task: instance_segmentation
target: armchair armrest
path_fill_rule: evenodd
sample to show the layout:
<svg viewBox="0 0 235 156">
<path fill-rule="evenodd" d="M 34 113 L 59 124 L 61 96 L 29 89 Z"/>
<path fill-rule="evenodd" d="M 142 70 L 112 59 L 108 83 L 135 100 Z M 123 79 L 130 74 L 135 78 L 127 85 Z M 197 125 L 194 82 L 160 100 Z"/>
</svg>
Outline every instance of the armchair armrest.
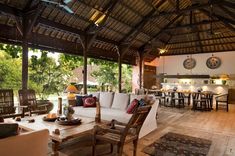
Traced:
<svg viewBox="0 0 235 156">
<path fill-rule="evenodd" d="M 108 133 L 107 132 L 121 135 L 123 133 L 119 130 L 115 129 L 111 129 L 107 127 L 108 128 L 105 128 L 97 125 L 95 126 L 94 127 L 94 134 L 96 134 L 100 132 L 104 133 Z"/>
<path fill-rule="evenodd" d="M 224 96 L 228 96 L 228 94 L 222 94 L 215 97 L 217 99 Z"/>
<path fill-rule="evenodd" d="M 115 125 L 126 126 L 127 124 L 120 122 L 114 119 L 113 118 L 109 124 L 110 126 L 114 126 L 115 128 Z"/>
</svg>

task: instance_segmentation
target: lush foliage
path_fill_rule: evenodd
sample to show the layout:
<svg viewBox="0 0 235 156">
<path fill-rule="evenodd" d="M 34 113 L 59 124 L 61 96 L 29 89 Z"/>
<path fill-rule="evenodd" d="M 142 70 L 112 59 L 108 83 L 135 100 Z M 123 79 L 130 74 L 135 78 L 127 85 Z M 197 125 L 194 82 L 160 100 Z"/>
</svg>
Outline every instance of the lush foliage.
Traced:
<svg viewBox="0 0 235 156">
<path fill-rule="evenodd" d="M 99 67 L 97 70 L 90 74 L 94 77 L 98 79 L 97 80 L 103 89 L 103 86 L 109 86 L 109 90 L 115 91 L 116 89 L 117 91 L 118 83 L 118 64 L 113 62 L 103 60 L 95 59 L 89 59 L 89 63 L 92 64 L 98 65 Z M 132 68 L 130 65 L 122 65 L 122 88 L 124 92 L 131 92 Z"/>
<path fill-rule="evenodd" d="M 69 83 L 68 80 L 71 75 L 74 69 L 83 65 L 83 59 L 82 57 L 63 54 L 60 54 L 58 59 L 52 57 L 48 55 L 49 53 L 45 51 L 35 50 L 30 51 L 34 51 L 35 55 L 33 54 L 29 60 L 29 80 L 28 84 L 30 88 L 34 89 L 39 94 L 40 98 L 44 99 L 48 97 L 48 95 L 57 93 L 58 94 L 62 92 L 67 84 Z M 19 46 L 12 45 L 0 44 L 0 88 L 11 88 L 16 91 L 21 88 L 22 48 Z M 88 59 L 88 64 L 93 65 L 99 66 L 99 68 L 90 75 L 96 78 L 101 87 L 104 86 L 109 86 L 109 90 L 117 91 L 118 79 L 118 67 L 117 63 L 96 59 Z M 132 70 L 131 66 L 127 65 L 122 65 L 122 86 L 125 91 L 131 91 L 131 75 Z"/>
<path fill-rule="evenodd" d="M 39 95 L 41 99 L 45 99 L 51 94 L 57 93 L 58 94 L 62 92 L 67 82 L 67 78 L 69 77 L 71 73 L 67 68 L 60 64 L 55 62 L 56 61 L 52 57 L 48 57 L 48 53 L 44 51 L 41 51 L 41 57 L 38 57 L 34 55 L 31 58 L 31 62 L 29 68 L 30 72 L 29 73 L 29 77 L 32 82 L 34 82 L 32 86 L 30 86 L 30 87 L 35 89 Z"/>
<path fill-rule="evenodd" d="M 15 90 L 18 90 L 21 86 L 21 68 L 18 67 L 21 67 L 21 60 L 17 59 L 18 58 L 13 58 L 8 54 L 6 52 L 0 51 L 0 88 L 11 88 Z"/>
</svg>

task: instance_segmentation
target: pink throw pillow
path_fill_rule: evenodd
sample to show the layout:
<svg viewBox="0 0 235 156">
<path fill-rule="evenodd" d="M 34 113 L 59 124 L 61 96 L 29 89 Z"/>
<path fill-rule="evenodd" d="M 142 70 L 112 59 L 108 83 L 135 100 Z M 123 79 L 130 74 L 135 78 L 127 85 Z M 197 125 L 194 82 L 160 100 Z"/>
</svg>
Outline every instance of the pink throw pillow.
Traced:
<svg viewBox="0 0 235 156">
<path fill-rule="evenodd" d="M 136 109 L 138 106 L 139 101 L 136 99 L 134 99 L 129 105 L 127 109 L 127 113 L 129 114 L 133 114 Z"/>
<path fill-rule="evenodd" d="M 83 107 L 96 107 L 96 97 L 85 97 L 87 98 L 83 98 Z"/>
</svg>

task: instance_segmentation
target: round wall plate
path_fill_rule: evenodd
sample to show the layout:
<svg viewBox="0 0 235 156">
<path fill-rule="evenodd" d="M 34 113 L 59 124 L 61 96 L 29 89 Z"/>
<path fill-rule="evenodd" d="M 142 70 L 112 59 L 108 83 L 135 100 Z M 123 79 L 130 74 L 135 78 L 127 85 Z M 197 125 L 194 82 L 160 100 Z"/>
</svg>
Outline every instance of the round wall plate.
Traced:
<svg viewBox="0 0 235 156">
<path fill-rule="evenodd" d="M 221 59 L 218 57 L 211 56 L 213 57 L 209 57 L 206 62 L 207 67 L 211 69 L 215 69 L 220 67 L 221 63 Z"/>
<path fill-rule="evenodd" d="M 189 70 L 194 68 L 196 65 L 196 60 L 193 58 L 188 58 L 184 60 L 183 65 L 185 69 L 189 69 Z"/>
</svg>

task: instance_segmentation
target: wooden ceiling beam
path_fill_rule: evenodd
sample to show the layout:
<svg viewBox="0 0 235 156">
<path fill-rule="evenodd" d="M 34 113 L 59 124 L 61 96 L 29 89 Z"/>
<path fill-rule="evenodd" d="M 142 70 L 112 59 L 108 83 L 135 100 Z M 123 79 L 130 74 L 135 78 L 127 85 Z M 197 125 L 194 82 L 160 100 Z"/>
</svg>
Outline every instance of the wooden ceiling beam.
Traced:
<svg viewBox="0 0 235 156">
<path fill-rule="evenodd" d="M 179 14 L 186 13 L 190 11 L 191 11 L 204 8 L 209 7 L 210 7 L 211 3 L 214 4 L 221 4 L 224 2 L 221 0 L 215 0 L 210 3 L 208 3 L 202 4 L 194 5 L 181 9 L 168 12 L 161 12 L 157 15 L 156 15 L 151 18 L 156 18 L 167 15 Z"/>
<path fill-rule="evenodd" d="M 82 48 L 80 43 L 73 42 L 48 36 L 43 35 L 35 33 L 32 33 L 28 40 L 29 41 L 28 43 L 29 47 L 34 48 L 56 52 L 58 52 L 70 54 L 75 55 L 82 56 Z M 0 29 L 3 30 L 7 30 L 5 31 L 0 31 L 0 41 L 3 43 L 13 44 L 20 45 L 22 44 L 23 37 L 17 31 L 16 32 L 14 27 L 12 27 L 0 24 Z M 91 47 L 88 54 L 88 57 L 97 58 L 108 60 L 117 62 L 116 61 L 116 56 L 115 52 L 107 50 L 102 49 L 97 47 Z M 130 57 L 123 58 L 123 63 L 127 63 L 130 64 L 135 65 L 134 58 L 136 56 L 128 56 Z"/>
<path fill-rule="evenodd" d="M 184 32 L 177 32 L 172 35 L 177 36 L 188 35 L 193 34 L 198 32 L 201 33 L 209 32 L 211 29 L 210 28 L 208 29 L 196 31 Z M 232 32 L 230 30 L 224 31 L 228 28 L 226 27 L 221 27 L 219 28 L 213 28 L 214 31 L 221 31 L 222 32 L 223 30 L 223 33 L 230 32 Z"/>
<path fill-rule="evenodd" d="M 212 22 L 208 20 L 208 21 L 195 22 L 191 24 L 179 25 L 174 27 L 170 27 L 164 30 L 169 30 L 183 28 L 189 28 L 200 25 L 206 25 L 211 23 Z M 215 23 L 216 22 L 220 22 L 220 20 L 213 20 L 211 21 Z"/>
<path fill-rule="evenodd" d="M 194 44 L 197 46 L 185 46 L 173 48 L 169 48 L 168 50 L 175 50 L 188 48 L 192 48 L 197 47 L 195 48 L 200 47 L 198 48 L 202 49 L 202 47 L 211 46 L 221 45 L 220 46 L 222 45 L 219 43 L 211 43 L 209 44 L 203 44 L 201 48 L 200 45 L 198 45 Z M 231 41 L 233 42 L 229 42 L 223 43 L 223 45 L 226 44 L 235 44 L 235 41 Z M 203 51 L 204 50 L 200 51 L 203 52 Z"/>
<path fill-rule="evenodd" d="M 166 25 L 156 34 L 151 38 L 144 44 L 139 48 L 141 49 L 145 49 L 145 48 L 149 43 L 150 42 L 157 38 L 160 34 L 164 32 L 165 30 L 166 29 L 172 25 L 175 21 L 179 19 L 179 17 L 180 17 L 184 14 L 180 14 L 176 16 Z"/>
<path fill-rule="evenodd" d="M 155 11 L 154 7 L 147 15 L 143 17 L 142 21 L 141 21 L 132 28 L 130 32 L 125 35 L 120 41 L 120 44 L 126 43 L 130 43 L 125 49 L 123 52 L 125 54 L 128 49 L 132 44 L 132 42 L 138 35 L 142 30 L 142 29 L 149 21 L 155 12 Z M 161 0 L 156 7 L 159 7 L 163 5 L 165 1 L 166 0 Z"/>
<path fill-rule="evenodd" d="M 190 27 L 193 28 L 191 29 L 197 31 L 197 36 L 196 34 L 198 41 L 197 43 L 199 44 L 199 46 L 201 51 L 203 52 L 203 47 L 200 35 L 199 31 L 198 33 L 199 30 L 197 25 Z M 196 20 L 196 17 L 194 13 L 193 15 L 193 11 L 190 12 L 190 16 L 192 19 L 191 23 L 193 20 L 195 24 Z"/>
<path fill-rule="evenodd" d="M 201 39 L 201 41 L 205 41 L 216 40 L 224 39 L 233 38 L 235 39 L 235 36 L 225 36 L 223 37 L 209 38 L 205 39 Z M 183 44 L 193 42 L 197 42 L 200 40 L 196 39 L 198 40 L 183 41 L 171 42 L 168 43 L 168 45 L 173 44 Z"/>
<path fill-rule="evenodd" d="M 230 29 L 230 30 L 235 31 L 235 28 L 230 24 L 235 24 L 235 21 L 231 20 L 232 19 L 228 19 L 226 18 L 221 16 L 214 13 L 210 13 L 210 12 L 204 9 L 200 9 L 201 13 L 202 12 L 209 17 L 213 19 L 217 18 L 218 19 L 223 22 L 224 25 Z"/>
<path fill-rule="evenodd" d="M 172 52 L 161 54 L 161 56 L 167 56 L 182 55 L 187 55 L 198 54 L 213 53 L 222 52 L 226 52 L 231 51 L 231 52 L 235 51 L 235 48 L 227 48 L 223 50 L 219 50 L 207 51 L 202 52 L 198 51 L 197 52 L 193 51 L 189 51 L 184 53 L 185 52 L 181 53 L 174 53 Z"/>
<path fill-rule="evenodd" d="M 104 9 L 104 12 L 106 16 L 104 18 L 98 26 L 96 25 L 95 24 L 95 23 L 90 24 L 86 30 L 86 35 L 90 36 L 87 44 L 87 48 L 89 49 L 95 40 L 98 35 L 98 32 L 102 30 L 104 28 L 104 24 L 105 24 L 108 18 L 115 7 L 115 6 L 118 2 L 118 0 L 111 0 Z M 95 26 L 95 30 L 93 32 L 93 29 L 91 33 L 90 31 L 90 28 Z"/>
<path fill-rule="evenodd" d="M 235 13 L 229 10 L 223 5 L 218 5 L 219 8 L 226 13 L 226 14 L 234 19 L 235 19 Z"/>
<path fill-rule="evenodd" d="M 235 3 L 230 2 L 225 0 L 223 0 L 223 5 L 224 5 L 230 8 L 234 9 L 235 7 Z"/>
</svg>

